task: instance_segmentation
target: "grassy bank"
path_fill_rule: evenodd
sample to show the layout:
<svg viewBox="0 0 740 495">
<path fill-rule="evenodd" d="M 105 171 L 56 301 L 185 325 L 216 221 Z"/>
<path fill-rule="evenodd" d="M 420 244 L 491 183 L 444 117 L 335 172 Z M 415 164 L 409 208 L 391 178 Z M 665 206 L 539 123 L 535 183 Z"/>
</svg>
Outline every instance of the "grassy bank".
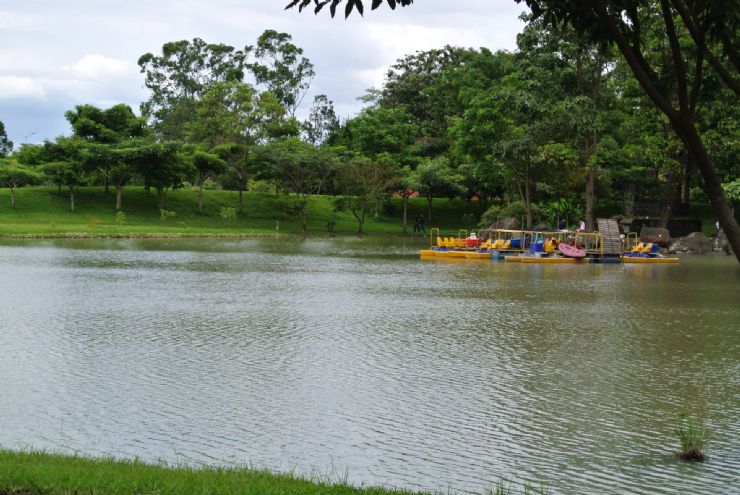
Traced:
<svg viewBox="0 0 740 495">
<path fill-rule="evenodd" d="M 0 450 L 0 495 L 158 495 L 162 494 L 193 495 L 320 495 L 424 495 L 424 493 L 391 488 L 369 487 L 355 487 L 342 480 L 331 480 L 324 476 L 313 479 L 249 468 L 204 468 L 176 467 L 148 464 L 137 461 L 126 461 L 107 459 L 93 459 L 36 452 L 19 452 Z M 543 495 L 551 493 L 547 489 L 526 487 L 520 489 L 508 482 L 500 481 L 488 493 L 492 495 Z"/>
<path fill-rule="evenodd" d="M 352 494 L 375 495 L 398 494 L 408 492 L 378 488 L 356 488 L 343 483 L 330 483 L 326 481 L 304 479 L 286 474 L 275 474 L 266 470 L 206 468 L 202 469 L 180 468 L 152 465 L 134 461 L 98 460 L 52 454 L 0 451 L 0 495 L 61 495 L 88 494 L 111 495 L 176 494 L 182 495 L 221 494 L 235 495 L 244 494 L 287 494 L 306 495 L 315 494 L 338 495 Z"/>
<path fill-rule="evenodd" d="M 302 232 L 298 218 L 284 218 L 276 212 L 276 196 L 268 193 L 245 193 L 245 214 L 236 216 L 232 221 L 221 218 L 221 208 L 237 208 L 239 195 L 231 191 L 204 191 L 204 214 L 197 214 L 196 191 L 189 189 L 168 192 L 165 209 L 175 212 L 175 216 L 161 221 L 154 193 L 134 186 L 125 188 L 123 196 L 124 221 L 116 218 L 114 192 L 105 193 L 102 187 L 81 187 L 75 196 L 76 208 L 74 212 L 69 210 L 69 196 L 64 189 L 60 195 L 54 187 L 23 188 L 16 191 L 16 209 L 10 209 L 10 190 L 0 188 L 0 236 L 56 237 L 61 236 L 182 236 L 220 235 L 229 236 L 269 235 Z M 463 227 L 474 228 L 483 205 L 460 200 L 439 199 L 433 202 L 433 222 L 426 221 L 426 227 L 438 226 L 451 232 Z M 309 233 L 328 233 L 327 222 L 335 222 L 334 231 L 338 233 L 353 233 L 357 231 L 357 225 L 351 213 L 333 213 L 331 206 L 332 197 L 316 196 L 311 198 L 306 211 Z M 368 216 L 364 228 L 367 234 L 400 234 L 402 221 L 401 199 L 396 197 L 376 217 Z M 409 233 L 412 229 L 414 216 L 418 213 L 426 214 L 426 199 L 415 198 L 410 200 L 409 215 Z"/>
</svg>

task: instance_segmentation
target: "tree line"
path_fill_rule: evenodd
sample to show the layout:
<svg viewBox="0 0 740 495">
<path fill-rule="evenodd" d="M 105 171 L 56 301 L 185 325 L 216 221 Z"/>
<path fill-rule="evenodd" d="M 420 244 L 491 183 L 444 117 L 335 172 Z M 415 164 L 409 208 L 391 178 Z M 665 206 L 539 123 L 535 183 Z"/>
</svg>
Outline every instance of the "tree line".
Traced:
<svg viewBox="0 0 740 495">
<path fill-rule="evenodd" d="M 327 95 L 316 96 L 305 120 L 295 117 L 315 74 L 312 64 L 288 34 L 266 30 L 252 47 L 237 48 L 196 39 L 166 43 L 159 54 L 146 53 L 138 60 L 149 94 L 138 117 L 126 104 L 103 109 L 84 104 L 66 113 L 73 134 L 34 146 L 25 144 L 11 154 L 6 144 L 0 178 L 12 191 L 24 184 L 49 183 L 68 190 L 73 210 L 75 187 L 96 183 L 115 190 L 115 209 L 122 210 L 125 185 L 136 183 L 155 190 L 158 208 L 165 209 L 167 190 L 190 184 L 198 189 L 198 209 L 202 212 L 202 192 L 207 182 L 239 192 L 238 212 L 244 213 L 244 193 L 252 180 L 265 181 L 286 197 L 283 206 L 306 226 L 306 203 L 312 194 L 333 194 L 335 209 L 352 212 L 361 232 L 365 219 L 397 194 L 404 200 L 402 231 L 407 233 L 408 199 L 416 194 L 427 199 L 429 222 L 434 199 L 460 197 L 489 202 L 486 223 L 506 215 L 522 217 L 527 228 L 541 221 L 554 227 L 562 219 L 584 219 L 592 229 L 597 205 L 606 202 L 630 205 L 658 198 L 660 223 L 666 226 L 676 211 L 686 211 L 691 201 L 707 201 L 706 185 L 693 153 L 670 118 L 652 103 L 617 46 L 596 38 L 571 23 L 553 23 L 533 7 L 513 52 L 447 46 L 407 55 L 390 67 L 382 88 L 369 88 L 362 98 L 366 107 L 357 115 L 340 123 Z M 728 199 L 738 201 L 740 110 L 735 93 L 710 66 L 707 55 L 687 49 L 686 61 L 704 74 L 690 78 L 690 113 Z M 665 18 L 658 2 L 646 2 L 634 12 L 640 24 L 640 53 L 671 102 L 684 101 L 676 81 L 670 40 L 665 37 Z M 680 22 L 673 27 L 680 43 L 687 46 L 693 38 L 689 25 Z"/>
</svg>

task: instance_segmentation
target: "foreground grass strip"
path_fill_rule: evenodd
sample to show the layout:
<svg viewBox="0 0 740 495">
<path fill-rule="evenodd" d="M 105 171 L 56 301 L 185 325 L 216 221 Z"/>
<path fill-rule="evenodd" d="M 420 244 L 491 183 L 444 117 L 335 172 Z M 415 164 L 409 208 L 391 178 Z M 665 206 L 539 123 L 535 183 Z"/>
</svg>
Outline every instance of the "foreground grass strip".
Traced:
<svg viewBox="0 0 740 495">
<path fill-rule="evenodd" d="M 136 461 L 100 460 L 33 452 L 18 452 L 0 451 L 0 495 L 55 495 L 98 494 L 103 495 L 194 494 L 249 494 L 280 495 L 284 494 L 309 495 L 317 494 L 328 495 L 412 495 L 407 491 L 378 488 L 356 488 L 343 483 L 330 483 L 324 480 L 312 481 L 304 478 L 262 470 L 230 468 L 204 468 L 172 467 L 152 465 Z"/>
</svg>

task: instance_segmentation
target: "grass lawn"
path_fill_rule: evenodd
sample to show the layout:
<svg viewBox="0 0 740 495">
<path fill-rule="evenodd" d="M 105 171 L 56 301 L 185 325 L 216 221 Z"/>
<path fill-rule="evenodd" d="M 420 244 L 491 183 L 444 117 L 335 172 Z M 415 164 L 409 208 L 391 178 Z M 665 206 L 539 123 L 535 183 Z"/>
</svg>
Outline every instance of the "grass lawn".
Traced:
<svg viewBox="0 0 740 495">
<path fill-rule="evenodd" d="M 321 476 L 315 480 L 289 474 L 281 474 L 262 469 L 244 468 L 197 468 L 147 464 L 139 461 L 128 461 L 109 459 L 96 459 L 38 452 L 20 452 L 0 450 L 0 495 L 158 495 L 162 494 L 193 495 L 413 495 L 431 494 L 392 488 L 350 486 L 345 480 Z M 551 493 L 549 489 L 542 487 L 520 486 L 501 480 L 488 490 L 487 495 L 543 495 Z"/>
<path fill-rule="evenodd" d="M 332 482 L 328 480 L 310 480 L 288 474 L 276 474 L 266 470 L 244 469 L 170 467 L 146 464 L 141 462 L 86 458 L 34 452 L 20 452 L 0 451 L 0 495 L 75 495 L 79 494 L 120 495 L 175 494 L 181 495 L 222 494 L 236 495 L 243 494 L 267 495 L 282 494 L 309 495 L 313 494 L 332 495 L 358 494 L 377 495 L 412 493 L 392 489 L 352 487 L 343 482 Z"/>
<path fill-rule="evenodd" d="M 238 193 L 230 191 L 213 190 L 204 192 L 204 215 L 197 214 L 196 192 L 190 188 L 168 192 L 165 210 L 175 211 L 175 216 L 161 221 L 154 191 L 148 192 L 141 187 L 129 186 L 123 190 L 123 209 L 125 221 L 116 221 L 115 196 L 113 191 L 106 194 L 101 187 L 80 187 L 76 194 L 74 213 L 69 208 L 69 194 L 63 189 L 60 195 L 55 187 L 20 188 L 16 192 L 16 209 L 10 209 L 10 190 L 0 188 L 0 236 L 37 236 L 44 237 L 84 235 L 91 236 L 224 235 L 267 235 L 301 233 L 301 227 L 298 218 L 282 218 L 276 211 L 276 196 L 269 193 L 245 193 L 245 213 L 228 222 L 221 217 L 221 207 L 238 207 Z M 480 203 L 460 200 L 437 199 L 433 203 L 433 222 L 426 221 L 426 229 L 436 225 L 448 232 L 456 232 L 458 228 L 475 228 L 483 208 Z M 333 213 L 331 206 L 332 196 L 315 196 L 310 199 L 307 209 L 308 229 L 311 234 L 327 233 L 327 221 L 335 221 L 335 233 L 357 233 L 357 224 L 351 213 Z M 394 198 L 376 217 L 369 215 L 363 228 L 367 234 L 402 234 L 402 208 L 400 198 Z M 410 199 L 409 212 L 409 232 L 411 232 L 415 215 L 420 212 L 427 216 L 427 203 L 423 198 Z"/>
</svg>

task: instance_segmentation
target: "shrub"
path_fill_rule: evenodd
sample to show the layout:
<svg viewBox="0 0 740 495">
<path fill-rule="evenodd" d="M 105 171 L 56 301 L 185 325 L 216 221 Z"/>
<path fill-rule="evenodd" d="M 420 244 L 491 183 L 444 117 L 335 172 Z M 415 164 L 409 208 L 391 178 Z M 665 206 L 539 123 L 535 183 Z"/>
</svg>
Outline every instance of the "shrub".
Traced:
<svg viewBox="0 0 740 495">
<path fill-rule="evenodd" d="M 249 182 L 248 188 L 249 192 L 267 193 L 274 192 L 275 189 L 273 184 L 267 181 L 259 180 L 253 180 Z"/>
<path fill-rule="evenodd" d="M 234 220 L 236 216 L 236 209 L 232 207 L 221 207 L 220 210 L 220 215 L 223 220 L 227 222 L 230 222 Z"/>
<path fill-rule="evenodd" d="M 122 211 L 117 211 L 115 217 L 115 223 L 118 225 L 122 225 L 126 223 L 126 214 Z"/>
<path fill-rule="evenodd" d="M 176 212 L 163 209 L 161 209 L 160 212 L 160 221 L 165 222 L 168 218 L 172 218 L 176 217 Z"/>
</svg>

